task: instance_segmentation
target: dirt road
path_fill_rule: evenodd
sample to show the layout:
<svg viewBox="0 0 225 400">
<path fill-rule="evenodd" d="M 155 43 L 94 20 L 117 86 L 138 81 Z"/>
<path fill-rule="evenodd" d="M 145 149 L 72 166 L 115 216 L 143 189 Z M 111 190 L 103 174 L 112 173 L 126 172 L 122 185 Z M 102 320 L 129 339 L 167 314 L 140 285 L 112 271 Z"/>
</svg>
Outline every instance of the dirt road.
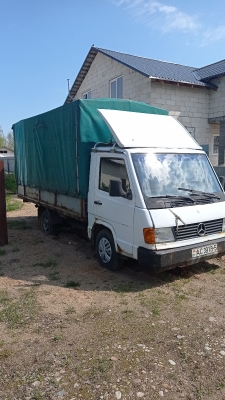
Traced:
<svg viewBox="0 0 225 400">
<path fill-rule="evenodd" d="M 97 263 L 91 246 L 72 232 L 62 232 L 56 237 L 46 237 L 38 228 L 35 206 L 26 203 L 21 211 L 8 213 L 9 245 L 0 248 L 0 400 L 57 399 L 69 400 L 86 399 L 158 399 L 162 397 L 172 400 L 181 399 L 225 399 L 225 317 L 224 312 L 225 274 L 224 261 L 218 258 L 199 265 L 155 275 L 147 271 L 138 271 L 135 265 L 129 265 L 119 272 L 113 273 L 103 269 Z"/>
</svg>

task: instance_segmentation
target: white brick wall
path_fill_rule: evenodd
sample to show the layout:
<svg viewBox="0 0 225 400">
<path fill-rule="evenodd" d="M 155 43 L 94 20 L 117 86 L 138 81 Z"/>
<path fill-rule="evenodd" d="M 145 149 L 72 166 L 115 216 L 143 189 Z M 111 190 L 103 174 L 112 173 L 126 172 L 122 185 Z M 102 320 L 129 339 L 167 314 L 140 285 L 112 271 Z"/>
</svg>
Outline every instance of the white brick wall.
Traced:
<svg viewBox="0 0 225 400">
<path fill-rule="evenodd" d="M 218 116 L 225 114 L 225 78 L 220 78 L 220 90 L 217 92 L 203 88 L 193 88 L 186 86 L 177 86 L 173 84 L 160 83 L 150 79 L 140 74 L 98 52 L 88 72 L 77 93 L 75 99 L 81 98 L 83 93 L 91 90 L 92 94 L 92 98 L 106 98 L 110 96 L 110 88 L 109 81 L 123 75 L 123 92 L 124 98 L 132 100 L 140 101 L 169 110 L 170 114 L 176 117 L 185 127 L 190 128 L 199 144 L 209 144 L 209 154 L 212 164 L 217 166 L 218 157 L 213 154 L 213 134 L 219 134 L 219 124 L 208 124 L 208 119 L 209 115 Z"/>
<path fill-rule="evenodd" d="M 209 118 L 213 118 L 223 116 L 225 115 L 225 77 L 221 77 L 210 81 L 214 84 L 218 86 L 218 87 L 217 91 L 211 90 L 210 91 L 209 115 Z"/>
<path fill-rule="evenodd" d="M 93 91 L 92 92 L 92 98 L 106 98 L 110 96 L 110 88 L 109 84 L 110 80 L 117 78 L 119 76 L 123 75 L 123 82 L 124 98 L 132 100 L 147 102 L 149 103 L 149 99 L 151 92 L 151 80 L 134 71 L 132 71 L 127 67 L 113 60 L 108 57 L 98 53 L 92 64 L 90 69 L 76 95 L 75 99 L 81 98 L 83 93 L 89 90 Z"/>
<path fill-rule="evenodd" d="M 186 86 L 176 86 L 172 84 L 162 84 L 164 93 L 163 96 L 158 97 L 162 89 L 160 89 L 160 83 L 156 82 L 152 82 L 151 103 L 156 106 L 163 106 L 170 111 L 170 115 L 178 116 L 178 120 L 186 127 L 190 127 L 195 128 L 195 139 L 201 144 L 208 144 L 211 137 L 211 127 L 208 123 L 208 121 L 209 90 L 193 88 Z"/>
</svg>

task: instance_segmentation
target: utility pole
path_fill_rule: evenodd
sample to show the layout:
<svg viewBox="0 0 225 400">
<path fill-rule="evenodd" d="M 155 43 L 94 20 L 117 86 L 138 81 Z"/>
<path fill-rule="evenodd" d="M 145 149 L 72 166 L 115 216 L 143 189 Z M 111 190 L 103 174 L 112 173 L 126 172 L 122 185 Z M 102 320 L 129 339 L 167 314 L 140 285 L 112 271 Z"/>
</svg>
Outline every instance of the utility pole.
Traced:
<svg viewBox="0 0 225 400">
<path fill-rule="evenodd" d="M 5 185 L 4 166 L 4 161 L 0 160 L 0 246 L 3 246 L 8 244 L 7 221 L 6 216 L 6 208 L 5 189 Z"/>
</svg>

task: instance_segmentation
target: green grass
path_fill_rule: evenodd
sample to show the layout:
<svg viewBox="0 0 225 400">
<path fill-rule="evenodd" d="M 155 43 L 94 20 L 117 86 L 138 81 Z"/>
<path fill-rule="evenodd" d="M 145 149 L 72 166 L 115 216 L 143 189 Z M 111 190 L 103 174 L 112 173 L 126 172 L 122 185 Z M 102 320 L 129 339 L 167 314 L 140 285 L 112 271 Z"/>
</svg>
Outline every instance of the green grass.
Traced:
<svg viewBox="0 0 225 400">
<path fill-rule="evenodd" d="M 59 280 L 59 275 L 58 277 L 59 272 L 56 271 L 49 274 L 49 279 L 53 281 Z"/>
<path fill-rule="evenodd" d="M 122 314 L 129 315 L 130 315 L 135 311 L 126 309 L 122 311 Z"/>
<path fill-rule="evenodd" d="M 51 259 L 45 262 L 38 262 L 33 265 L 34 266 L 40 266 L 44 268 L 52 268 L 57 266 L 57 262 L 55 260 L 51 260 Z"/>
<path fill-rule="evenodd" d="M 72 288 L 79 287 L 81 284 L 78 282 L 72 281 L 68 281 L 65 285 L 66 288 Z"/>
<path fill-rule="evenodd" d="M 0 313 L 0 322 L 5 322 L 10 329 L 16 326 L 23 326 L 27 324 L 32 321 L 37 314 L 37 303 L 35 294 L 31 291 L 23 293 L 19 300 L 15 301 L 11 300 L 7 295 L 7 293 L 2 291 L 0 294 L 0 304 L 2 305 Z"/>
<path fill-rule="evenodd" d="M 76 311 L 74 307 L 68 307 L 65 311 L 66 315 L 69 315 L 75 313 Z"/>
<path fill-rule="evenodd" d="M 135 288 L 132 282 L 128 283 L 124 283 L 120 284 L 115 287 L 114 291 L 118 293 L 127 293 L 135 291 Z"/>
<path fill-rule="evenodd" d="M 26 221 L 22 220 L 8 220 L 8 228 L 11 229 L 22 230 L 31 229 L 29 225 L 28 225 Z"/>
<path fill-rule="evenodd" d="M 1 290 L 0 293 L 0 304 L 4 304 L 9 301 L 9 298 L 6 291 L 5 290 Z"/>
<path fill-rule="evenodd" d="M 156 307 L 152 309 L 152 315 L 155 316 L 159 316 L 160 312 L 159 314 L 159 309 Z"/>
<path fill-rule="evenodd" d="M 47 398 L 43 397 L 43 396 L 39 390 L 37 389 L 36 389 L 33 394 L 32 397 L 29 398 L 32 400 L 44 400 Z"/>
<path fill-rule="evenodd" d="M 53 341 L 59 341 L 62 337 L 63 336 L 59 334 L 56 334 L 55 336 L 54 334 Z"/>
<path fill-rule="evenodd" d="M 18 210 L 22 208 L 23 207 L 23 203 L 20 201 L 11 196 L 12 195 L 7 194 L 6 197 L 6 211 L 8 212 Z"/>
<path fill-rule="evenodd" d="M 1 362 L 7 359 L 12 353 L 12 351 L 8 349 L 4 349 L 0 350 L 0 360 Z"/>
<path fill-rule="evenodd" d="M 225 385 L 224 384 L 223 382 L 220 382 L 217 387 L 217 390 L 219 390 L 223 389 Z"/>
<path fill-rule="evenodd" d="M 0 256 L 2 256 L 6 254 L 6 250 L 5 249 L 1 249 L 0 247 Z"/>
<path fill-rule="evenodd" d="M 200 265 L 205 273 L 208 273 L 215 274 L 216 270 L 220 269 L 218 268 L 220 267 L 216 264 L 209 262 L 205 261 L 200 264 Z"/>
<path fill-rule="evenodd" d="M 20 248 L 18 247 L 13 247 L 12 250 L 12 252 L 19 252 L 20 250 Z"/>
<path fill-rule="evenodd" d="M 12 173 L 8 173 L 6 174 L 5 175 L 5 189 L 15 194 L 17 191 L 17 187 L 15 177 L 16 176 Z"/>
<path fill-rule="evenodd" d="M 175 298 L 177 303 L 181 303 L 181 301 L 186 299 L 188 298 L 184 295 L 186 294 L 179 293 L 175 293 Z"/>
<path fill-rule="evenodd" d="M 90 376 L 91 378 L 100 377 L 107 379 L 108 375 L 110 371 L 113 367 L 113 362 L 106 358 L 104 358 L 100 360 L 93 360 L 90 366 L 91 368 Z"/>
</svg>

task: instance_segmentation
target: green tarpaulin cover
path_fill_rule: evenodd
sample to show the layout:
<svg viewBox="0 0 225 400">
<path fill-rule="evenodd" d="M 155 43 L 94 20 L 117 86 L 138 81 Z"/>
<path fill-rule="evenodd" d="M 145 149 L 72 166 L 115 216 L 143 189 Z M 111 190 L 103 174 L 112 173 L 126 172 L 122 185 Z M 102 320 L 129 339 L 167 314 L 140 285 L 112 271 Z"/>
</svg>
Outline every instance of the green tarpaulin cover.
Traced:
<svg viewBox="0 0 225 400">
<path fill-rule="evenodd" d="M 111 138 L 110 130 L 97 110 L 98 109 L 104 109 L 121 110 L 135 112 L 167 115 L 168 111 L 142 103 L 133 101 L 116 99 L 91 99 L 87 100 L 77 100 L 69 104 L 64 105 L 48 112 L 17 122 L 13 126 L 15 149 L 15 172 L 18 185 L 26 185 L 56 193 L 67 194 L 81 198 L 87 199 L 90 163 L 90 156 L 91 150 L 97 142 L 109 142 Z"/>
</svg>

